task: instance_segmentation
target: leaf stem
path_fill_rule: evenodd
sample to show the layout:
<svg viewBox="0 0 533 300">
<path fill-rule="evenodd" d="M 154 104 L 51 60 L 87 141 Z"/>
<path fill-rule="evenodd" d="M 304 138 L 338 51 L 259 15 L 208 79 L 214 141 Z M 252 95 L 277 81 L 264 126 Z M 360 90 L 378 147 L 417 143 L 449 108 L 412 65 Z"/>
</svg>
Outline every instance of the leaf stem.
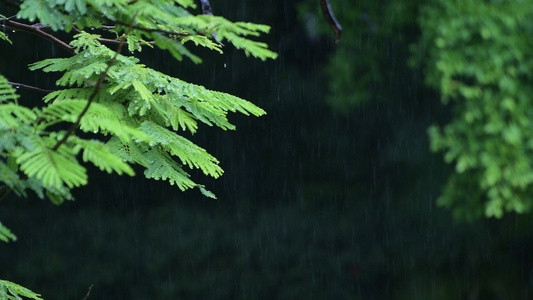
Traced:
<svg viewBox="0 0 533 300">
<path fill-rule="evenodd" d="M 8 81 L 9 84 L 17 88 L 22 88 L 30 90 L 32 90 L 44 93 L 49 93 L 55 91 L 53 90 L 43 89 L 38 87 L 27 85 L 25 84 L 12 82 Z"/>
<path fill-rule="evenodd" d="M 88 110 L 91 104 L 94 100 L 98 94 L 108 74 L 109 69 L 112 67 L 121 51 L 127 39 L 123 38 L 120 42 L 118 47 L 113 57 L 109 61 L 106 68 L 100 75 L 95 85 L 92 93 L 91 93 L 85 106 L 78 116 L 76 120 L 68 130 L 62 137 L 52 148 L 55 152 L 61 145 L 65 143 L 68 138 L 77 128 L 80 124 L 81 120 Z M 135 19 L 138 13 L 133 16 L 128 32 L 132 27 Z"/>
<path fill-rule="evenodd" d="M 88 289 L 88 292 L 87 293 L 82 300 L 87 300 L 89 298 L 91 291 L 93 287 L 93 284 L 91 284 Z"/>
<path fill-rule="evenodd" d="M 15 30 L 20 30 L 36 34 L 37 35 L 49 40 L 57 44 L 61 47 L 70 52 L 70 53 L 74 53 L 74 48 L 67 43 L 56 37 L 55 36 L 44 31 L 42 31 L 50 28 L 40 24 L 36 24 L 30 25 L 19 22 L 14 21 L 8 18 L 0 18 L 1 26 L 5 26 L 3 27 Z"/>
</svg>

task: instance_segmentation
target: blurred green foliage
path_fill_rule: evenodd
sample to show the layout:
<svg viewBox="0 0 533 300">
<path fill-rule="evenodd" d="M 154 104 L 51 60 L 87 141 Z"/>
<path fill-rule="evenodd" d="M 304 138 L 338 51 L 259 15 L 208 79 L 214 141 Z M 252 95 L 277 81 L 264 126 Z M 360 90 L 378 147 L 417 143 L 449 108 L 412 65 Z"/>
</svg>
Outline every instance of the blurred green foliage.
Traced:
<svg viewBox="0 0 533 300">
<path fill-rule="evenodd" d="M 402 60 L 407 52 L 407 45 L 415 38 L 412 34 L 416 29 L 415 21 L 419 6 L 422 1 L 416 0 L 407 1 L 395 0 L 384 3 L 369 1 L 357 1 L 340 0 L 330 1 L 333 10 L 343 28 L 341 40 L 334 48 L 325 67 L 325 72 L 329 78 L 329 94 L 326 101 L 336 110 L 345 113 L 367 101 L 387 101 L 399 96 L 390 86 L 400 84 L 405 86 L 409 84 L 412 73 L 407 72 L 406 62 Z M 328 25 L 322 17 L 317 1 L 307 0 L 299 4 L 299 19 L 306 24 L 308 35 L 326 34 L 330 36 L 329 40 L 332 45 L 334 38 Z M 406 76 L 397 76 L 398 72 L 403 72 Z"/>
<path fill-rule="evenodd" d="M 500 217 L 506 212 L 529 213 L 533 206 L 533 161 L 533 105 L 531 101 L 533 73 L 533 3 L 529 1 L 431 1 L 422 8 L 419 22 L 423 33 L 417 54 L 424 54 L 423 63 L 426 68 L 426 79 L 428 84 L 440 91 L 443 101 L 453 107 L 453 119 L 445 126 L 432 126 L 429 130 L 432 150 L 443 152 L 445 160 L 455 166 L 455 171 L 450 177 L 439 200 L 440 204 L 453 209 L 457 217 L 474 218 L 484 214 L 490 217 Z"/>
<path fill-rule="evenodd" d="M 533 152 L 533 106 L 530 99 L 533 89 L 531 84 L 533 67 L 533 26 L 530 21 L 533 16 L 533 4 L 529 1 L 446 1 L 442 0 L 422 1 L 389 1 L 385 4 L 367 1 L 355 2 L 338 0 L 331 3 L 345 29 L 341 42 L 336 46 L 325 68 L 329 81 L 328 103 L 335 109 L 346 113 L 368 102 L 383 102 L 390 106 L 407 98 L 418 98 L 424 101 L 434 101 L 428 94 L 416 93 L 424 83 L 437 92 L 443 103 L 452 108 L 452 117 L 443 125 L 433 125 L 428 129 L 431 150 L 443 153 L 445 161 L 454 166 L 437 203 L 453 210 L 454 215 L 462 219 L 475 219 L 483 216 L 500 217 L 506 212 L 526 213 L 533 208 L 532 190 L 533 176 L 533 163 L 531 159 Z M 326 22 L 316 22 L 317 26 L 309 26 L 319 13 L 316 2 L 309 0 L 300 4 L 300 19 L 308 24 L 306 28 L 315 28 L 317 34 L 329 34 Z M 438 119 L 432 123 L 443 124 Z"/>
</svg>

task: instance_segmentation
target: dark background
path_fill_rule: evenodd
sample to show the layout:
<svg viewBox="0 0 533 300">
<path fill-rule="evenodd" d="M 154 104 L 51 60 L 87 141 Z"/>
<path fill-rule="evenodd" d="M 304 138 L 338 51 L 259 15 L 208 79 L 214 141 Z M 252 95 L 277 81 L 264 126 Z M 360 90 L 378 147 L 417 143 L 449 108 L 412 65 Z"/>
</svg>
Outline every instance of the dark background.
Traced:
<svg viewBox="0 0 533 300">
<path fill-rule="evenodd" d="M 165 53 L 147 50 L 141 55 L 147 65 L 176 77 L 248 99 L 267 111 L 267 115 L 259 118 L 231 115 L 238 130 L 226 132 L 205 126 L 190 138 L 220 160 L 225 174 L 215 181 L 193 171 L 193 177 L 217 195 L 217 200 L 205 198 L 197 191 L 182 192 L 167 183 L 105 174 L 91 168 L 90 185 L 73 191 L 77 201 L 55 206 L 44 200 L 9 197 L 1 203 L 0 220 L 18 235 L 18 242 L 0 245 L 0 277 L 24 285 L 50 299 L 81 299 L 93 283 L 90 299 L 510 299 L 532 299 L 533 265 L 529 254 L 533 246 L 531 217 L 510 214 L 501 220 L 455 221 L 451 213 L 435 204 L 449 169 L 438 155 L 430 153 L 426 131 L 429 125 L 447 121 L 449 108 L 440 105 L 438 95 L 424 85 L 424 73 L 408 66 L 409 48 L 420 36 L 415 19 L 379 32 L 382 20 L 370 18 L 381 6 L 361 0 L 357 19 L 349 19 L 349 0 L 331 1 L 346 31 L 342 41 L 351 47 L 336 45 L 315 1 L 212 1 L 214 13 L 227 18 L 271 25 L 273 31 L 261 39 L 280 55 L 276 61 L 261 62 L 227 46 L 223 55 L 199 49 L 195 52 L 205 59 L 200 66 L 187 61 L 177 62 Z M 29 33 L 18 32 L 9 34 L 15 45 L 1 44 L 0 72 L 12 81 L 53 89 L 55 77 L 19 69 L 21 64 L 68 54 Z M 347 65 L 355 73 L 354 90 L 334 90 L 336 77 L 328 73 L 331 54 L 342 49 L 350 59 L 359 57 L 373 65 Z M 348 95 L 368 98 L 353 105 L 334 101 Z M 26 103 L 39 103 L 39 95 L 20 90 Z M 406 6 L 419 1 L 406 1 Z"/>
</svg>

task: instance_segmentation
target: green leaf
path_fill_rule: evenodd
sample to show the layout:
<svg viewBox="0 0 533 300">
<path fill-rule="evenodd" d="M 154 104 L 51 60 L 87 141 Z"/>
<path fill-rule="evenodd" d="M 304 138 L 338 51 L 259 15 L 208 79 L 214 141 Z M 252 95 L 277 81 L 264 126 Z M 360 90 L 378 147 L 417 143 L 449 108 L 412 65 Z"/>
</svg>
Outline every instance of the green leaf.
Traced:
<svg viewBox="0 0 533 300">
<path fill-rule="evenodd" d="M 7 41 L 8 43 L 12 44 L 12 42 L 5 33 L 0 31 L 0 39 L 3 40 Z"/>
<path fill-rule="evenodd" d="M 207 175 L 217 178 L 223 173 L 222 169 L 218 166 L 218 160 L 209 154 L 203 149 L 186 139 L 168 130 L 163 127 L 148 121 L 146 121 L 141 124 L 140 128 L 153 139 L 151 146 L 159 145 L 166 151 L 175 156 L 179 157 L 183 164 L 187 165 L 191 168 L 199 168 Z"/>
<path fill-rule="evenodd" d="M 152 149 L 145 153 L 147 157 L 153 159 L 147 167 L 144 173 L 146 178 L 150 178 L 158 180 L 164 180 L 168 181 L 172 185 L 177 185 L 182 191 L 188 189 L 196 187 L 196 183 L 195 183 L 190 179 L 188 174 L 173 160 L 169 156 L 163 152 L 155 149 Z"/>
<path fill-rule="evenodd" d="M 80 165 L 77 161 L 74 153 L 72 149 L 64 145 L 62 145 L 55 151 L 50 148 L 57 142 L 49 137 L 41 137 L 36 135 L 31 137 L 34 148 L 23 153 L 17 157 L 16 161 L 20 166 L 20 170 L 25 173 L 28 177 L 37 179 L 42 182 L 43 187 L 53 189 L 62 189 L 64 184 L 70 188 L 76 187 L 87 184 L 87 176 L 85 168 Z"/>
<path fill-rule="evenodd" d="M 31 124 L 37 117 L 34 111 L 26 107 L 13 103 L 7 103 L 5 104 L 0 104 L 0 129 L 14 128 L 18 128 L 26 124 Z"/>
<path fill-rule="evenodd" d="M 176 59 L 180 61 L 182 60 L 183 56 L 187 56 L 192 61 L 197 64 L 201 63 L 203 61 L 199 57 L 191 53 L 180 41 L 173 39 L 167 37 L 163 35 L 155 32 L 152 36 L 158 48 L 165 50 L 168 50 L 171 55 Z"/>
<path fill-rule="evenodd" d="M 39 294 L 35 293 L 28 289 L 15 283 L 5 280 L 0 280 L 0 300 L 5 299 L 15 299 L 20 300 L 24 297 L 36 300 L 43 300 Z"/>
<path fill-rule="evenodd" d="M 245 54 L 248 56 L 252 56 L 263 60 L 277 58 L 277 54 L 269 49 L 266 43 L 254 41 L 241 36 L 250 35 L 255 36 L 259 35 L 259 32 L 269 33 L 270 27 L 266 25 L 260 25 L 251 23 L 239 22 L 232 23 L 225 19 L 217 16 L 215 23 L 217 38 L 221 41 L 225 39 L 232 43 L 236 48 L 244 50 Z"/>
<path fill-rule="evenodd" d="M 275 58 L 277 54 L 267 49 L 267 44 L 249 39 L 270 30 L 269 26 L 247 23 L 232 22 L 216 16 L 194 16 L 184 8 L 196 5 L 192 0 L 155 1 L 103 0 L 24 0 L 18 16 L 33 21 L 37 20 L 52 29 L 69 31 L 74 25 L 79 31 L 70 43 L 75 52 L 71 57 L 46 59 L 30 65 L 29 69 L 63 73 L 55 84 L 66 88 L 52 92 L 44 97 L 45 107 L 28 111 L 17 107 L 12 103 L 0 109 L 0 125 L 25 131 L 21 138 L 7 138 L 4 149 L 18 149 L 13 158 L 22 172 L 28 176 L 28 181 L 12 178 L 12 185 L 22 194 L 27 187 L 33 189 L 40 195 L 46 194 L 55 204 L 71 198 L 70 189 L 85 184 L 87 179 L 84 168 L 78 163 L 76 155 L 81 151 L 81 160 L 91 162 L 103 171 L 134 175 L 129 163 L 136 163 L 146 168 L 145 175 L 149 178 L 167 180 L 183 189 L 198 187 L 205 196 L 214 197 L 212 193 L 192 181 L 182 167 L 197 168 L 209 176 L 217 177 L 223 174 L 217 160 L 203 149 L 170 129 L 197 132 L 199 122 L 220 127 L 225 130 L 236 128 L 228 120 L 228 112 L 259 116 L 265 114 L 263 110 L 243 99 L 182 81 L 139 64 L 139 59 L 118 54 L 100 42 L 104 35 L 108 40 L 111 35 L 124 40 L 130 51 L 140 51 L 145 44 L 169 51 L 178 60 L 188 56 L 195 63 L 202 61 L 187 47 L 199 46 L 222 53 L 222 45 L 212 39 L 212 35 L 218 33 L 248 55 L 264 59 Z M 90 133 L 112 136 L 107 143 L 94 140 L 85 140 L 72 135 L 56 150 L 51 149 L 66 132 L 54 130 L 58 125 L 65 122 L 75 124 L 79 121 L 79 130 Z M 98 28 L 102 36 L 82 31 L 87 26 Z M 19 185 L 13 184 L 17 180 L 25 183 Z M 6 99 L 15 101 L 10 94 Z M 96 83 L 105 76 L 103 83 Z M 115 25 L 110 29 L 109 22 Z"/>
<path fill-rule="evenodd" d="M 64 198 L 60 195 L 47 191 L 46 194 L 49 200 L 55 205 L 59 205 L 63 203 L 64 202 Z"/>
<path fill-rule="evenodd" d="M 101 170 L 110 173 L 114 171 L 115 172 L 120 175 L 124 173 L 130 176 L 134 176 L 135 174 L 132 168 L 128 164 L 123 161 L 123 159 L 116 154 L 112 153 L 107 145 L 97 140 L 87 140 L 81 139 L 77 137 L 71 137 L 69 140 L 80 146 L 83 150 L 82 158 L 84 162 L 90 161 Z"/>
<path fill-rule="evenodd" d="M 17 237 L 7 228 L 1 223 L 0 224 L 0 241 L 7 242 L 12 241 L 16 241 L 17 239 Z"/>
<path fill-rule="evenodd" d="M 429 132 L 432 151 L 442 151 L 446 162 L 456 165 L 455 172 L 451 175 L 441 198 L 443 203 L 459 214 L 468 217 L 468 211 L 472 211 L 472 216 L 479 216 L 479 212 L 484 212 L 486 216 L 500 218 L 507 212 L 526 213 L 533 208 L 531 194 L 533 190 L 533 166 L 531 159 L 533 152 L 532 134 L 533 122 L 531 75 L 533 71 L 533 48 L 530 43 L 524 42 L 524 38 L 533 34 L 533 29 L 528 22 L 533 16 L 533 9 L 518 1 L 486 3 L 470 0 L 438 0 L 426 3 L 421 11 L 420 23 L 423 33 L 419 49 L 425 52 L 415 54 L 424 58 L 427 67 L 428 83 L 439 91 L 445 104 L 453 106 L 453 117 L 448 124 L 432 127 Z"/>
<path fill-rule="evenodd" d="M 8 81 L 4 76 L 0 75 L 0 103 L 10 101 L 15 101 L 20 97 L 16 94 L 16 90 L 10 85 Z"/>
<path fill-rule="evenodd" d="M 80 129 L 86 132 L 109 134 L 115 135 L 126 141 L 132 138 L 140 140 L 147 140 L 148 136 L 138 129 L 128 124 L 127 118 L 129 118 L 122 104 L 109 102 L 101 103 L 94 102 L 90 106 L 86 113 L 80 122 Z M 87 100 L 75 99 L 56 101 L 42 109 L 42 117 L 54 123 L 60 121 L 75 122 L 87 104 Z M 57 97 L 65 99 L 70 97 L 58 92 Z M 61 90 L 65 93 L 69 93 L 71 90 Z"/>
<path fill-rule="evenodd" d="M 65 29 L 65 24 L 69 24 L 71 23 L 67 17 L 54 7 L 54 3 L 49 1 L 43 0 L 26 0 L 21 3 L 19 13 L 18 11 L 17 17 L 22 19 L 26 19 L 33 23 L 37 19 L 42 25 L 51 27 L 51 29 L 55 31 Z"/>
<path fill-rule="evenodd" d="M 16 167 L 12 167 L 7 164 L 3 162 L 0 162 L 0 182 L 4 183 L 10 190 L 14 192 L 19 196 L 26 196 L 25 190 L 27 187 L 26 182 L 20 178 L 18 172 L 17 174 L 18 168 Z M 9 163 L 13 159 L 12 155 L 7 159 Z"/>
<path fill-rule="evenodd" d="M 203 185 L 198 185 L 198 189 L 199 188 L 201 193 L 205 196 L 213 199 L 217 199 L 217 196 L 216 198 L 215 194 L 208 190 L 207 191 Z"/>
<path fill-rule="evenodd" d="M 60 5 L 64 5 L 65 11 L 70 13 L 74 11 L 78 11 L 79 13 L 83 15 L 87 12 L 87 8 L 86 4 L 84 0 L 56 0 L 56 3 Z"/>
</svg>

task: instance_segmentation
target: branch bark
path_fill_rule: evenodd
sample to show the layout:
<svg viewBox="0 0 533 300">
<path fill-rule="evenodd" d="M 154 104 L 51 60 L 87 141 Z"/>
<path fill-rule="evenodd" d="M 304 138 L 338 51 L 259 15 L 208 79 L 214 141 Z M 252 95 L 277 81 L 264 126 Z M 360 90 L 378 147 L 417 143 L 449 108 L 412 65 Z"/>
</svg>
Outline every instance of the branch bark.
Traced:
<svg viewBox="0 0 533 300">
<path fill-rule="evenodd" d="M 126 42 L 125 39 L 122 39 L 113 57 L 109 61 L 106 68 L 100 75 L 94 87 L 93 91 L 89 97 L 87 103 L 83 109 L 78 116 L 76 120 L 61 139 L 54 145 L 51 149 L 55 151 L 64 143 L 65 143 L 69 136 L 77 129 L 80 124 L 82 118 L 86 114 L 92 103 L 100 91 L 103 84 L 108 74 L 109 69 L 112 67 Z M 132 27 L 137 14 L 132 17 L 132 21 L 128 30 L 129 31 Z"/>
<path fill-rule="evenodd" d="M 22 88 L 36 91 L 44 93 L 49 93 L 55 91 L 53 90 L 44 89 L 28 85 L 20 83 L 10 82 L 8 81 L 9 84 L 16 87 L 17 88 Z"/>
<path fill-rule="evenodd" d="M 88 289 L 88 292 L 87 293 L 82 300 L 87 300 L 89 298 L 91 291 L 93 287 L 93 284 L 91 284 Z"/>
<path fill-rule="evenodd" d="M 2 26 L 7 29 L 18 30 L 29 32 L 35 34 L 51 41 L 63 48 L 71 53 L 74 53 L 74 48 L 67 43 L 63 41 L 55 36 L 44 31 L 49 28 L 40 24 L 36 24 L 30 25 L 19 22 L 14 21 L 9 18 L 0 18 L 0 22 Z"/>
</svg>

